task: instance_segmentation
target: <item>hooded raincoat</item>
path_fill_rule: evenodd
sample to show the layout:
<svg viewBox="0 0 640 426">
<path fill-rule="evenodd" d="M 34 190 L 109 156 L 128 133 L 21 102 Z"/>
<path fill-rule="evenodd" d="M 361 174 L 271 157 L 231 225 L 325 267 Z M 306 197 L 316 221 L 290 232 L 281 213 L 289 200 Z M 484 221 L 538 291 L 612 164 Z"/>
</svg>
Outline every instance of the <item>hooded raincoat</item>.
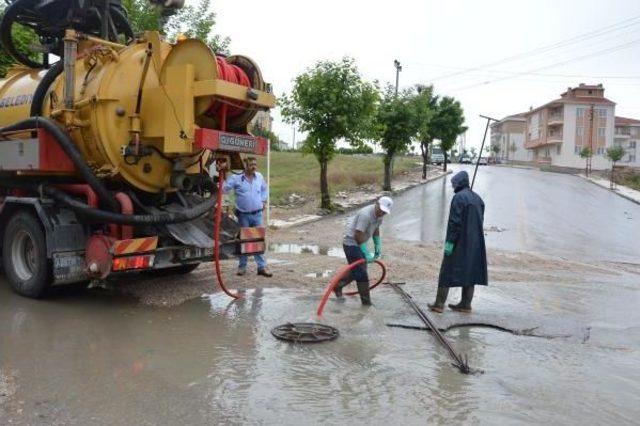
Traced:
<svg viewBox="0 0 640 426">
<path fill-rule="evenodd" d="M 452 254 L 443 258 L 439 278 L 439 286 L 446 287 L 463 287 L 475 285 L 488 285 L 486 252 L 483 228 L 484 204 L 480 197 L 469 188 L 469 177 L 466 171 L 460 171 L 451 180 L 455 193 L 451 203 L 449 219 L 447 229 L 446 240 L 455 244 Z"/>
</svg>

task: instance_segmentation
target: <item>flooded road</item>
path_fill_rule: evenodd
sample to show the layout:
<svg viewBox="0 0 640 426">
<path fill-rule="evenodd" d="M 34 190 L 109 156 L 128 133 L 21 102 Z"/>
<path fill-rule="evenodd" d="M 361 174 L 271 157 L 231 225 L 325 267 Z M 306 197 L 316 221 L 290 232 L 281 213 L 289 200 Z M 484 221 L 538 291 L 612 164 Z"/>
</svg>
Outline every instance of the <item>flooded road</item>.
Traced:
<svg viewBox="0 0 640 426">
<path fill-rule="evenodd" d="M 411 309 L 393 290 L 382 285 L 372 292 L 374 306 L 367 310 L 354 298 L 341 302 L 331 297 L 320 320 L 315 315 L 323 283 L 341 264 L 341 249 L 329 240 L 316 245 L 305 236 L 310 229 L 300 229 L 293 243 L 272 243 L 270 260 L 276 272 L 273 285 L 293 287 L 248 289 L 243 300 L 236 302 L 217 292 L 170 307 L 151 307 L 112 291 L 96 289 L 37 301 L 15 296 L 0 277 L 0 424 L 34 425 L 315 424 L 565 424 L 636 424 L 640 414 L 640 324 L 639 207 L 576 177 L 515 169 L 481 167 L 476 187 L 487 203 L 487 240 L 490 246 L 577 258 L 585 262 L 557 262 L 523 277 L 517 274 L 529 257 L 506 252 L 495 256 L 492 274 L 504 278 L 476 291 L 472 316 L 450 312 L 433 316 L 457 351 L 468 356 L 470 366 L 485 373 L 466 377 L 453 368 L 448 353 L 426 331 L 386 326 L 390 324 L 422 326 Z M 386 228 L 413 242 L 442 239 L 451 195 L 449 182 L 442 179 L 397 196 L 393 215 L 385 220 Z M 320 344 L 296 345 L 274 339 L 270 329 L 286 323 L 315 321 L 339 328 L 338 339 Z M 413 281 L 403 287 L 423 309 L 434 297 L 435 285 Z M 207 292 L 213 287 L 211 265 L 202 267 L 183 282 L 202 280 Z M 473 321 L 512 329 L 516 334 L 531 330 L 540 337 L 520 336 L 490 328 L 463 325 Z M 330 268 L 319 262 L 312 270 L 302 270 L 302 263 L 322 258 L 332 262 Z M 401 240 L 400 258 L 419 250 Z M 590 263 L 587 259 L 622 260 L 629 264 Z M 453 290 L 449 302 L 457 302 L 460 290 Z M 429 257 L 418 252 L 419 263 Z"/>
<path fill-rule="evenodd" d="M 169 309 L 144 307 L 101 291 L 92 291 L 59 299 L 35 301 L 12 295 L 3 284 L 0 288 L 0 371 L 13 386 L 0 409 L 4 424 L 122 425 L 127 424 L 306 424 L 329 423 L 374 424 L 476 423 L 633 424 L 640 414 L 637 396 L 640 392 L 640 311 L 634 308 L 640 302 L 637 279 L 627 276 L 608 282 L 561 286 L 546 284 L 502 284 L 478 291 L 477 303 L 483 310 L 472 319 L 521 327 L 560 337 L 553 339 L 518 336 L 483 327 L 456 328 L 446 333 L 456 350 L 468 355 L 470 366 L 486 371 L 481 375 L 463 376 L 452 367 L 447 353 L 427 332 L 386 327 L 385 323 L 420 324 L 411 310 L 390 288 L 381 287 L 373 292 L 374 307 L 365 309 L 355 298 L 342 302 L 331 299 L 321 321 L 341 330 L 338 340 L 319 344 L 295 345 L 275 340 L 269 331 L 281 323 L 315 321 L 313 313 L 321 295 L 317 291 L 270 289 L 248 291 L 242 302 L 233 302 L 219 293 Z M 406 284 L 405 288 L 422 307 L 434 296 L 432 287 Z M 471 317 L 450 312 L 436 319 L 445 323 L 465 322 Z"/>
<path fill-rule="evenodd" d="M 483 166 L 479 167 L 474 190 L 484 199 L 486 207 L 485 216 L 486 242 L 489 247 L 513 251 L 527 251 L 587 260 L 604 260 L 630 262 L 638 262 L 640 255 L 640 206 L 576 176 L 516 168 Z M 450 183 L 450 176 L 413 189 L 395 198 L 394 213 L 385 219 L 383 231 L 393 232 L 396 237 L 412 241 L 443 241 L 453 190 Z M 453 171 L 466 170 L 472 178 L 473 166 L 452 165 Z"/>
</svg>

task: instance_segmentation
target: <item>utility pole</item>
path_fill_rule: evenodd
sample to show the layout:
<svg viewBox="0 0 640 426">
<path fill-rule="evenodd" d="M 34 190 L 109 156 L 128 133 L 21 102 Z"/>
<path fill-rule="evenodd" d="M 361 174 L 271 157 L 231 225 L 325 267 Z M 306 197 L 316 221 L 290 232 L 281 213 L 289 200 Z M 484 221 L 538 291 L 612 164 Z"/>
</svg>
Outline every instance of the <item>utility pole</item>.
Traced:
<svg viewBox="0 0 640 426">
<path fill-rule="evenodd" d="M 394 65 L 396 69 L 396 77 L 395 92 L 396 97 L 398 93 L 399 81 L 399 72 L 402 71 L 402 67 L 399 61 L 397 60 L 398 59 L 394 60 Z"/>
<path fill-rule="evenodd" d="M 293 125 L 293 136 L 292 147 L 295 151 L 296 149 L 296 131 L 295 122 Z"/>
</svg>

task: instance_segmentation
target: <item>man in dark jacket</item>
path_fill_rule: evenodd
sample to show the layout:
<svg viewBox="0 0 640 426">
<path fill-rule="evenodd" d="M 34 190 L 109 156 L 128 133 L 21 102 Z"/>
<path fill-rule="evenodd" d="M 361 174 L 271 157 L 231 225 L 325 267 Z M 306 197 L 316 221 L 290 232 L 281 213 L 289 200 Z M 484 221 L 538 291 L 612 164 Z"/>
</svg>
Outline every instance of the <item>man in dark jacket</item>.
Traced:
<svg viewBox="0 0 640 426">
<path fill-rule="evenodd" d="M 431 311 L 442 313 L 450 287 L 462 287 L 462 297 L 459 305 L 449 304 L 450 308 L 456 311 L 470 313 L 474 289 L 474 285 L 488 285 L 486 253 L 483 228 L 483 220 L 485 207 L 481 198 L 469 188 L 469 177 L 466 171 L 460 171 L 451 180 L 455 193 L 451 203 L 444 253 L 439 277 L 438 290 L 435 303 L 428 305 Z"/>
</svg>

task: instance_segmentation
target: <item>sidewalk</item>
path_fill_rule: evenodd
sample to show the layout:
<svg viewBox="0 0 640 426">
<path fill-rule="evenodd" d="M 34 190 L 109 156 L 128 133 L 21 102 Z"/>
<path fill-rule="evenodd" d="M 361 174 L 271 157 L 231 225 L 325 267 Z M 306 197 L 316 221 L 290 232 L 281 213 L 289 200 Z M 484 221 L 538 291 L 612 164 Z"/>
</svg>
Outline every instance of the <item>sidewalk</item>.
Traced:
<svg viewBox="0 0 640 426">
<path fill-rule="evenodd" d="M 629 200 L 637 204 L 640 204 L 640 191 L 635 190 L 625 186 L 617 184 L 613 192 L 620 196 Z M 606 189 L 610 190 L 610 184 L 609 180 L 590 176 L 588 177 L 583 174 L 576 175 Z"/>
</svg>

